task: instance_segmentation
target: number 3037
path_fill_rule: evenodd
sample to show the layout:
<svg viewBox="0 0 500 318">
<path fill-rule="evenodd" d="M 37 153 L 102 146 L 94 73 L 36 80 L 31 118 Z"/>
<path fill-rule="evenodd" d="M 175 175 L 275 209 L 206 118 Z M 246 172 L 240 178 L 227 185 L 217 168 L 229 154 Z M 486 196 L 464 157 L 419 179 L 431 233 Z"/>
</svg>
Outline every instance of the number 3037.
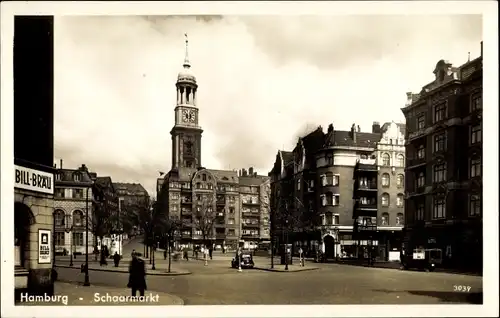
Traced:
<svg viewBox="0 0 500 318">
<path fill-rule="evenodd" d="M 455 285 L 453 286 L 454 292 L 470 292 L 471 288 L 471 286 L 461 285 Z"/>
</svg>

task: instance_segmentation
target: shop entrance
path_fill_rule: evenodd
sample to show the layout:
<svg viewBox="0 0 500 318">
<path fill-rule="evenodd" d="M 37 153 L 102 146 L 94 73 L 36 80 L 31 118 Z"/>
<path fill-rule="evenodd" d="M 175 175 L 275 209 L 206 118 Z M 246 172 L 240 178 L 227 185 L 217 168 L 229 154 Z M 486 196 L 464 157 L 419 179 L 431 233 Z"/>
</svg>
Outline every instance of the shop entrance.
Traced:
<svg viewBox="0 0 500 318">
<path fill-rule="evenodd" d="M 30 226 L 35 223 L 35 219 L 33 214 L 30 208 L 24 204 L 16 201 L 14 208 L 14 219 L 15 235 L 14 239 L 15 245 L 15 266 L 27 268 L 28 264 L 27 264 L 29 249 L 29 242 Z"/>
<path fill-rule="evenodd" d="M 326 235 L 323 240 L 324 241 L 325 249 L 325 255 L 326 259 L 334 259 L 335 257 L 335 242 L 334 238 L 330 235 Z"/>
</svg>

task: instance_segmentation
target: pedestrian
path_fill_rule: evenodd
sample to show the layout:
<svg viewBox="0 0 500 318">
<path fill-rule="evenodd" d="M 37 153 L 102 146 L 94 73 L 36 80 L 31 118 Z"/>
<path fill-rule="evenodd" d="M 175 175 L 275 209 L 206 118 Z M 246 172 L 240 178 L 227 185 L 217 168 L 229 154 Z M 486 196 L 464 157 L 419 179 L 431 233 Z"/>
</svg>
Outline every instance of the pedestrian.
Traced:
<svg viewBox="0 0 500 318">
<path fill-rule="evenodd" d="M 194 255 L 193 255 L 197 260 L 198 258 L 199 246 L 196 246 L 194 250 Z"/>
<path fill-rule="evenodd" d="M 208 260 L 209 256 L 209 249 L 205 247 L 203 251 L 205 261 L 206 260 Z"/>
<path fill-rule="evenodd" d="M 103 265 L 107 266 L 107 264 L 106 255 L 104 250 L 102 250 L 100 256 L 100 266 L 104 266 Z"/>
<path fill-rule="evenodd" d="M 164 259 L 165 261 L 167 257 L 167 249 L 165 249 L 163 253 Z"/>
<path fill-rule="evenodd" d="M 225 254 L 226 250 L 225 249 L 225 245 L 222 245 L 222 253 Z"/>
<path fill-rule="evenodd" d="M 210 246 L 209 251 L 208 249 L 210 260 L 212 260 L 213 250 L 213 246 Z"/>
<path fill-rule="evenodd" d="M 183 252 L 183 258 L 187 261 L 189 261 L 188 250 L 186 247 L 184 247 Z"/>
<path fill-rule="evenodd" d="M 117 253 L 119 252 L 115 252 L 114 256 L 113 254 L 114 263 L 115 267 L 119 267 L 119 263 L 121 258 L 119 254 Z"/>
<path fill-rule="evenodd" d="M 144 296 L 145 291 L 147 288 L 145 276 L 146 276 L 145 262 L 141 258 L 137 257 L 136 253 L 134 251 L 132 254 L 132 259 L 129 266 L 129 279 L 127 287 L 132 289 L 131 290 L 132 295 L 134 298 L 139 290 L 140 296 Z"/>
</svg>

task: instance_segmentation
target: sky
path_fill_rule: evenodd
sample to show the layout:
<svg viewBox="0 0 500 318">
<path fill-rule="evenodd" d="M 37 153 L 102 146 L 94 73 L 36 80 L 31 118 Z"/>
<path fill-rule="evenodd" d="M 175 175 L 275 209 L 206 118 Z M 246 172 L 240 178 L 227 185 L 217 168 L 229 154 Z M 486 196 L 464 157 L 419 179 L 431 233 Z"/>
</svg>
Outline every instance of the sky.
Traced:
<svg viewBox="0 0 500 318">
<path fill-rule="evenodd" d="M 64 168 L 73 168 L 85 164 L 99 175 L 112 177 L 113 181 L 140 183 L 154 196 L 159 171 L 168 172 L 171 167 L 171 129 L 174 124 L 177 74 L 181 71 L 185 52 L 184 33 L 188 34 L 191 72 L 197 77 L 199 120 L 204 131 L 202 139 L 202 166 L 213 169 L 238 169 L 252 167 L 260 174 L 268 175 L 278 150 L 292 150 L 298 137 L 320 126 L 326 129 L 331 122 L 337 130 L 348 130 L 354 122 L 369 133 L 373 121 L 385 122 L 390 121 L 405 122 L 400 108 L 404 107 L 407 91 L 419 92 L 423 86 L 434 79 L 433 69 L 440 59 L 445 59 L 458 66 L 466 62 L 470 51 L 471 59 L 479 56 L 482 37 L 482 20 L 480 15 L 393 15 L 351 16 L 60 16 L 55 18 L 55 82 L 54 95 L 55 163 L 62 159 Z"/>
</svg>

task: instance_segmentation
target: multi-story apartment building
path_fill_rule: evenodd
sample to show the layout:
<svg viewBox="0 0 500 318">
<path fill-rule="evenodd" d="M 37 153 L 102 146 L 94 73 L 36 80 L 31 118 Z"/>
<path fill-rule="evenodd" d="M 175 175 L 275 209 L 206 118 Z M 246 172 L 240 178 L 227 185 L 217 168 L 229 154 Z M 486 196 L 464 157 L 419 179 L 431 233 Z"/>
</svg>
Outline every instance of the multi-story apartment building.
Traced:
<svg viewBox="0 0 500 318">
<path fill-rule="evenodd" d="M 137 228 L 132 228 L 137 224 L 132 224 L 129 222 L 130 218 L 129 213 L 135 213 L 135 210 L 142 206 L 149 204 L 150 198 L 146 189 L 140 183 L 124 183 L 116 182 L 111 184 L 115 193 L 110 195 L 111 200 L 117 200 L 117 202 L 111 204 L 119 206 L 117 212 L 121 213 L 120 214 L 121 227 L 125 233 L 130 233 L 137 230 L 142 230 Z M 112 193 L 110 188 L 108 186 L 108 192 Z"/>
<path fill-rule="evenodd" d="M 62 253 L 64 250 L 75 255 L 79 254 L 92 253 L 94 244 L 91 224 L 90 224 L 93 213 L 93 176 L 85 165 L 75 169 L 69 169 L 63 168 L 61 159 L 60 165 L 55 174 L 54 209 L 54 224 L 55 232 L 54 236 L 56 252 Z M 86 240 L 87 236 L 86 229 L 87 212 L 89 216 L 88 251 L 86 251 Z"/>
<path fill-rule="evenodd" d="M 419 94 L 407 93 L 408 100 L 406 105 L 402 110 L 406 118 L 406 149 L 407 163 L 405 172 L 406 198 L 405 204 L 406 218 L 406 230 L 405 241 L 409 250 L 419 246 L 442 248 L 445 266 L 458 266 L 482 268 L 482 78 L 482 41 L 481 44 L 481 56 L 458 67 L 453 67 L 451 63 L 440 59 L 434 70 L 435 80 L 424 86 Z"/>
<path fill-rule="evenodd" d="M 160 205 L 167 210 L 168 217 L 180 219 L 182 226 L 176 239 L 177 244 L 191 246 L 212 243 L 219 247 L 224 246 L 228 249 L 235 249 L 240 243 L 254 246 L 256 242 L 267 237 L 265 225 L 265 212 L 259 214 L 264 216 L 255 224 L 259 210 L 266 210 L 265 204 L 261 204 L 260 194 L 265 198 L 261 188 L 266 189 L 264 178 L 255 174 L 242 176 L 242 185 L 237 171 L 208 169 L 202 166 L 201 147 L 201 139 L 203 130 L 199 125 L 199 112 L 197 96 L 198 85 L 195 77 L 190 71 L 190 64 L 187 53 L 187 39 L 186 42 L 186 57 L 183 65 L 184 69 L 178 76 L 176 85 L 177 91 L 177 104 L 174 110 L 175 116 L 175 124 L 171 131 L 172 139 L 172 168 L 164 177 L 157 180 L 157 197 L 161 200 Z M 253 217 L 245 217 L 245 227 L 241 223 L 241 213 L 243 209 Z M 261 232 L 261 223 L 264 228 Z"/>
<path fill-rule="evenodd" d="M 377 246 L 380 240 L 385 252 L 380 256 L 387 259 L 387 249 L 390 245 L 392 231 L 401 231 L 402 225 L 392 227 L 388 215 L 394 215 L 394 224 L 402 212 L 398 194 L 403 194 L 392 188 L 397 188 L 397 180 L 392 187 L 386 183 L 378 189 L 382 179 L 386 182 L 398 178 L 402 168 L 395 166 L 402 154 L 400 148 L 404 143 L 400 131 L 405 129 L 401 124 L 387 123 L 382 126 L 375 124 L 371 133 L 361 132 L 360 127 L 353 124 L 350 131 L 336 131 L 330 124 L 325 134 L 321 127 L 300 139 L 293 152 L 279 151 L 270 175 L 271 179 L 271 199 L 274 240 L 281 244 L 283 240 L 281 221 L 283 212 L 293 215 L 292 219 L 297 220 L 300 229 L 288 229 L 296 233 L 288 240 L 299 244 L 306 245 L 308 250 L 321 249 L 329 259 L 340 255 L 356 257 L 359 245 L 368 245 L 367 240 L 356 240 L 353 236 L 353 210 L 360 208 L 355 201 L 371 206 L 375 226 L 380 223 L 381 229 L 389 231 L 389 235 L 376 235 L 373 240 Z M 371 166 L 367 175 L 362 177 L 362 181 L 356 179 L 365 168 L 360 168 L 359 160 L 370 160 Z M 282 202 L 286 202 L 286 206 L 294 212 L 284 211 Z M 395 158 L 392 162 L 384 162 L 387 156 Z M 394 197 L 394 203 L 390 205 L 387 197 Z M 372 192 L 365 195 L 356 191 Z M 380 209 L 377 202 L 382 202 Z M 389 179 L 385 176 L 388 170 Z"/>
</svg>

